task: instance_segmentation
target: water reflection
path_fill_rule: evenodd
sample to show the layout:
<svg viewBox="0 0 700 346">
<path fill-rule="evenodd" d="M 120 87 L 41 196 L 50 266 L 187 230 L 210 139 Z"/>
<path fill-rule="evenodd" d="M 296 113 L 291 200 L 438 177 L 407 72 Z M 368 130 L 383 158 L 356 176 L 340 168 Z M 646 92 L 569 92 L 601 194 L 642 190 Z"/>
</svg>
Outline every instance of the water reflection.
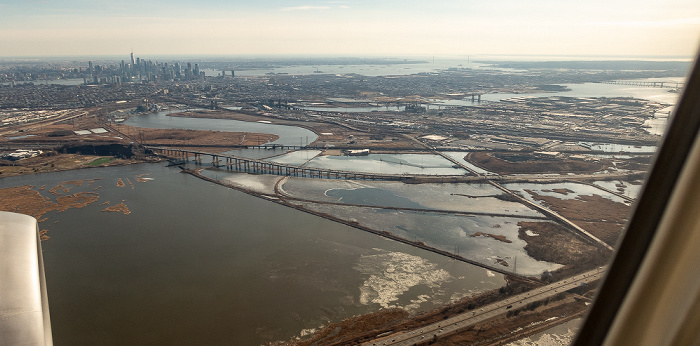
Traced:
<svg viewBox="0 0 700 346">
<path fill-rule="evenodd" d="M 268 160 L 278 163 L 284 164 L 288 164 L 301 166 L 305 164 L 310 160 L 314 158 L 322 152 L 321 150 L 300 150 L 296 151 L 290 152 L 284 155 L 277 156 L 269 158 Z"/>
<path fill-rule="evenodd" d="M 542 215 L 520 203 L 502 200 L 498 198 L 503 192 L 489 184 L 471 184 L 461 183 L 457 184 L 443 183 L 407 184 L 398 182 L 337 180 L 300 178 L 293 177 L 285 180 L 278 187 L 285 195 L 301 199 L 320 202 L 333 202 L 348 203 L 352 200 L 358 204 L 393 207 L 408 207 L 406 203 L 411 204 L 410 208 L 434 210 L 506 215 L 529 217 L 541 217 Z M 375 191 L 374 198 L 364 201 L 357 199 L 337 198 L 349 195 L 352 190 Z"/>
<path fill-rule="evenodd" d="M 422 310 L 485 289 L 497 288 L 505 283 L 501 275 L 489 276 L 485 270 L 449 260 L 440 256 L 194 178 L 159 164 L 142 164 L 0 179 L 0 187 L 23 185 L 48 186 L 41 194 L 56 199 L 45 190 L 63 181 L 100 177 L 90 186 L 72 187 L 71 193 L 96 190 L 100 196 L 98 201 L 84 208 L 50 213 L 40 224 L 40 229 L 48 229 L 51 239 L 43 243 L 55 343 L 60 344 L 190 344 L 194 341 L 205 344 L 257 344 L 291 337 L 303 329 L 314 328 L 328 322 L 376 310 L 385 304 Z M 126 204 L 131 214 L 102 212 L 105 202 Z M 412 263 L 402 276 L 388 275 L 398 262 L 383 262 L 388 258 Z M 152 179 L 140 182 L 135 178 L 143 174 Z M 118 177 L 127 182 L 123 187 L 116 186 Z M 419 279 L 408 281 L 406 275 Z"/>
<path fill-rule="evenodd" d="M 457 253 L 465 257 L 490 266 L 501 266 L 508 270 L 516 270 L 515 263 L 517 256 L 517 273 L 523 275 L 538 275 L 547 270 L 552 271 L 562 266 L 558 264 L 536 260 L 528 255 L 524 248 L 527 243 L 518 237 L 518 223 L 524 218 L 477 215 L 470 216 L 415 212 L 411 211 L 378 209 L 366 207 L 316 204 L 305 202 L 301 202 L 305 208 L 335 216 L 376 230 L 385 231 L 408 240 L 423 242 L 429 246 L 450 252 Z M 493 234 L 496 238 L 487 235 Z"/>
<path fill-rule="evenodd" d="M 310 167 L 349 171 L 373 173 L 396 174 L 450 175 L 463 175 L 468 173 L 463 168 L 455 168 L 453 163 L 438 155 L 424 154 L 371 154 L 363 157 L 351 156 L 319 156 L 310 161 L 306 166 Z"/>
<path fill-rule="evenodd" d="M 401 208 L 423 208 L 421 204 L 414 202 L 407 198 L 398 196 L 389 191 L 375 188 L 358 188 L 356 189 L 330 189 L 325 192 L 326 196 L 331 197 L 348 204 L 354 204 L 378 206 L 391 206 Z"/>
<path fill-rule="evenodd" d="M 564 200 L 577 199 L 582 195 L 599 195 L 614 202 L 628 204 L 628 201 L 618 196 L 605 191 L 593 186 L 579 183 L 567 182 L 542 184 L 534 183 L 514 183 L 502 184 L 508 189 L 516 191 L 520 191 L 521 195 L 529 200 L 542 205 L 546 207 L 542 201 L 535 200 L 528 191 L 532 191 L 538 195 L 555 197 Z"/>
</svg>

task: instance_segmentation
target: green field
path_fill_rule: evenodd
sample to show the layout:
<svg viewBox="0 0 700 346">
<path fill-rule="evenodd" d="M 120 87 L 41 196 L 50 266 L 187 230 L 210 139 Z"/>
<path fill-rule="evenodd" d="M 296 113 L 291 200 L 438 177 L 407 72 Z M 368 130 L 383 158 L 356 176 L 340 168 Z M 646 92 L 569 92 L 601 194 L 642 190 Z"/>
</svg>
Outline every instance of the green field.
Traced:
<svg viewBox="0 0 700 346">
<path fill-rule="evenodd" d="M 94 160 L 86 165 L 90 166 L 98 166 L 112 162 L 115 159 L 112 157 L 103 157 Z"/>
</svg>

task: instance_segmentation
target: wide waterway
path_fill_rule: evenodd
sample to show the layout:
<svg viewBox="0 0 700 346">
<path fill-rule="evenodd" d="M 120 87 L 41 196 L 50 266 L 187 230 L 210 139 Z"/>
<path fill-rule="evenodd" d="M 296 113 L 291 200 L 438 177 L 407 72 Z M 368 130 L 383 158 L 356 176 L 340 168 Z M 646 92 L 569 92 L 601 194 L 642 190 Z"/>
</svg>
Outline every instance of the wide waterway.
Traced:
<svg viewBox="0 0 700 346">
<path fill-rule="evenodd" d="M 16 177 L 0 179 L 0 188 L 22 185 L 46 186 L 41 192 L 46 198 L 55 199 L 47 190 L 63 181 L 100 178 L 94 183 L 71 188 L 70 194 L 81 191 L 98 192 L 100 199 L 84 208 L 46 214 L 39 227 L 49 230 L 50 239 L 43 244 L 54 340 L 56 345 L 190 344 L 227 344 L 250 345 L 289 338 L 328 322 L 393 306 L 422 310 L 477 292 L 503 286 L 503 277 L 481 269 L 245 194 L 200 180 L 160 164 L 135 165 Z M 132 213 L 102 212 L 105 207 L 122 202 L 127 205 Z M 117 187 L 118 178 L 125 182 L 124 187 Z"/>
<path fill-rule="evenodd" d="M 54 336 L 57 345 L 90 344 L 255 344 L 289 338 L 332 321 L 393 306 L 422 310 L 480 291 L 504 285 L 503 276 L 374 235 L 188 176 L 159 163 L 0 179 L 0 188 L 27 184 L 53 186 L 63 181 L 87 178 L 103 178 L 84 191 L 90 191 L 99 183 L 100 201 L 81 209 L 49 214 L 39 227 L 49 230 L 50 240 L 43 242 Z M 486 250 L 469 246 L 482 239 L 444 232 L 439 239 L 430 230 L 439 222 L 440 229 L 491 232 L 495 225 L 521 248 L 515 229 L 518 217 L 474 217 L 466 224 L 465 218 L 379 211 L 354 207 L 329 207 L 309 206 L 326 212 L 355 213 L 354 218 L 382 230 L 378 219 L 394 218 L 392 231 L 413 240 L 424 240 L 434 246 L 448 247 L 460 238 L 458 253 L 490 262 L 504 252 L 519 257 L 518 270 L 532 273 L 554 269 L 556 265 L 527 260 L 527 256 L 494 240 Z M 228 120 L 169 117 L 164 112 L 129 118 L 128 125 L 151 128 L 170 128 L 272 133 L 281 137 L 273 143 L 291 145 L 308 144 L 317 138 L 313 132 L 297 127 Z M 107 200 L 115 204 L 122 201 L 131 209 L 131 214 L 101 212 Z M 236 153 L 268 157 L 273 151 L 247 150 Z M 135 186 L 116 187 L 116 178 L 131 180 Z M 136 175 L 148 173 L 153 180 L 137 184 Z M 352 198 L 347 191 L 331 191 L 330 195 L 342 193 L 339 198 Z M 433 168 L 435 162 L 422 163 Z"/>
<path fill-rule="evenodd" d="M 256 122 L 250 122 L 227 119 L 193 118 L 168 116 L 169 113 L 180 112 L 179 111 L 167 111 L 130 117 L 125 124 L 137 127 L 164 129 L 180 129 L 203 130 L 219 131 L 242 132 L 267 133 L 275 134 L 279 136 L 277 140 L 271 143 L 275 144 L 292 145 L 305 145 L 314 141 L 318 136 L 313 132 L 304 128 L 293 126 L 280 125 Z"/>
<path fill-rule="evenodd" d="M 482 94 L 480 100 L 473 101 L 469 98 L 452 100 L 441 100 L 433 99 L 424 105 L 430 109 L 446 107 L 473 106 L 485 102 L 496 102 L 513 98 L 566 97 L 588 98 L 607 97 L 631 97 L 674 105 L 677 101 L 679 94 L 670 92 L 668 88 L 657 88 L 599 83 L 581 83 L 579 84 L 562 84 L 569 90 L 556 92 L 520 93 L 490 93 Z M 388 107 L 377 106 L 373 107 L 364 106 L 354 107 L 330 107 L 306 106 L 300 108 L 314 111 L 355 113 L 389 111 L 398 111 L 404 109 L 392 106 Z M 682 82 L 682 78 L 667 78 L 670 80 Z M 640 79 L 641 83 L 648 79 Z"/>
</svg>

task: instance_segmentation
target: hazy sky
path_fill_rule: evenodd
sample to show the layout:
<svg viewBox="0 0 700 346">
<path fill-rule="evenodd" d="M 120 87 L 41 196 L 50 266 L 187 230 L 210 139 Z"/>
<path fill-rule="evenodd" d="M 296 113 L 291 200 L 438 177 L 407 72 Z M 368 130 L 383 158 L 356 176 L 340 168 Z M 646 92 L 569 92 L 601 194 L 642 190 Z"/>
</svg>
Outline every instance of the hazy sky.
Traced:
<svg viewBox="0 0 700 346">
<path fill-rule="evenodd" d="M 132 50 L 139 55 L 186 54 L 267 54 L 336 55 L 477 55 L 481 54 L 556 55 L 694 55 L 700 44 L 700 1 L 696 0 L 445 0 L 360 0 L 356 1 L 208 0 L 139 0 L 38 0 L 16 1 L 0 0 L 0 56 L 55 55 L 104 55 L 127 54 Z"/>
</svg>

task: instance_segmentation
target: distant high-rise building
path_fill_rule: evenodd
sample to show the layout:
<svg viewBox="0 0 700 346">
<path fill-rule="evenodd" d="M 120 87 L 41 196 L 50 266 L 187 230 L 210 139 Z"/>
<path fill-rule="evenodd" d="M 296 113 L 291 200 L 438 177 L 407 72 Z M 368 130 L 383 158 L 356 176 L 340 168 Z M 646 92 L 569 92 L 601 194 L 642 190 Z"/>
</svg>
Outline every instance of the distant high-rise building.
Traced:
<svg viewBox="0 0 700 346">
<path fill-rule="evenodd" d="M 180 78 L 181 76 L 181 67 L 180 63 L 175 63 L 174 68 L 174 75 L 175 77 Z"/>
<path fill-rule="evenodd" d="M 132 66 L 136 64 L 135 63 L 134 54 L 132 50 L 130 57 L 131 57 L 131 64 Z"/>
<path fill-rule="evenodd" d="M 231 76 L 234 77 L 235 77 L 235 73 L 234 70 L 231 70 Z"/>
</svg>

